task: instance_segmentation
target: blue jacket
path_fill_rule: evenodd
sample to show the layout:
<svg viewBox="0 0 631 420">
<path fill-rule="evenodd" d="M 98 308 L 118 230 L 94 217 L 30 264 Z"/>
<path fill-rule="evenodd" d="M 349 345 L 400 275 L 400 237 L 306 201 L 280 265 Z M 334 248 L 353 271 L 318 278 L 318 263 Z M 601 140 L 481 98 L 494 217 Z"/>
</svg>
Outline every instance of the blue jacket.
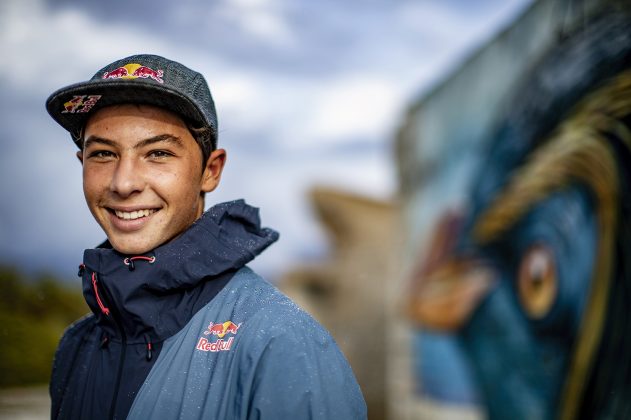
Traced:
<svg viewBox="0 0 631 420">
<path fill-rule="evenodd" d="M 328 333 L 315 321 L 275 288 L 244 265 L 278 238 L 277 232 L 260 227 L 258 211 L 241 201 L 216 205 L 178 238 L 143 256 L 127 256 L 107 248 L 86 250 L 81 271 L 85 298 L 93 314 L 77 322 L 66 331 L 56 353 L 50 387 L 53 419 L 366 419 L 366 407 L 358 385 L 347 362 Z"/>
</svg>

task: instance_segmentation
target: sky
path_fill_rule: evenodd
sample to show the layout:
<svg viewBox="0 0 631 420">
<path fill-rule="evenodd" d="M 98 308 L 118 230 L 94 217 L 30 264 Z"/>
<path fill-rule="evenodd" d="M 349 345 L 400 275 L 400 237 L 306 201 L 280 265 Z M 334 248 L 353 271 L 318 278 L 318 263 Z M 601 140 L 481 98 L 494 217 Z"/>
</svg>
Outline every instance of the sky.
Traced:
<svg viewBox="0 0 631 420">
<path fill-rule="evenodd" d="M 219 189 L 207 196 L 206 205 L 241 198 L 261 209 L 262 223 L 279 231 L 281 239 L 251 265 L 273 281 L 297 265 L 327 258 L 328 242 L 311 209 L 308 192 L 315 186 L 325 186 L 388 201 L 397 195 L 397 180 L 392 150 L 394 137 L 408 107 L 514 19 L 530 4 L 532 0 L 235 0 L 137 1 L 3 0 L 0 5 L 0 123 L 0 264 L 10 264 L 32 273 L 48 271 L 68 280 L 74 276 L 84 249 L 95 246 L 105 238 L 83 200 L 80 165 L 70 136 L 47 115 L 44 104 L 49 94 L 65 85 L 89 79 L 97 70 L 114 60 L 138 53 L 153 53 L 173 59 L 202 73 L 210 85 L 219 117 L 219 145 L 227 150 L 228 160 Z"/>
</svg>

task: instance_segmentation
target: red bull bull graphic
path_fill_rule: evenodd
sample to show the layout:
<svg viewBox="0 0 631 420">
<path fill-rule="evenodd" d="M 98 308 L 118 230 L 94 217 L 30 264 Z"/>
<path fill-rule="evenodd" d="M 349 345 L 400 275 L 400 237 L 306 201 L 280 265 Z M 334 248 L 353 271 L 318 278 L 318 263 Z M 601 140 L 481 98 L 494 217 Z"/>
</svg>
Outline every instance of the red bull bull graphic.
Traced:
<svg viewBox="0 0 631 420">
<path fill-rule="evenodd" d="M 76 95 L 71 99 L 64 103 L 64 110 L 62 110 L 62 113 L 85 113 L 89 111 L 97 102 L 101 97 L 101 95 Z"/>
<path fill-rule="evenodd" d="M 120 67 L 116 69 L 109 72 L 105 72 L 103 76 L 103 79 L 114 78 L 122 78 L 129 75 L 128 69 L 124 67 Z"/>
<path fill-rule="evenodd" d="M 223 338 L 227 333 L 236 334 L 241 325 L 242 324 L 236 324 L 231 321 L 227 321 L 223 323 L 214 324 L 216 323 L 211 322 L 204 333 L 204 335 L 210 335 L 210 334 L 218 336 L 218 338 Z"/>
<path fill-rule="evenodd" d="M 163 70 L 155 70 L 149 67 L 136 63 L 131 63 L 107 72 L 104 72 L 102 78 L 105 79 L 116 79 L 120 78 L 124 79 L 149 78 L 159 83 L 163 83 Z"/>
<path fill-rule="evenodd" d="M 203 335 L 208 336 L 215 336 L 219 339 L 213 343 L 207 337 L 200 337 L 196 347 L 197 350 L 213 352 L 224 351 L 230 350 L 232 344 L 234 340 L 234 336 L 224 341 L 224 337 L 228 334 L 236 335 L 242 323 L 236 324 L 230 320 L 222 323 L 216 323 L 210 322 Z"/>
</svg>

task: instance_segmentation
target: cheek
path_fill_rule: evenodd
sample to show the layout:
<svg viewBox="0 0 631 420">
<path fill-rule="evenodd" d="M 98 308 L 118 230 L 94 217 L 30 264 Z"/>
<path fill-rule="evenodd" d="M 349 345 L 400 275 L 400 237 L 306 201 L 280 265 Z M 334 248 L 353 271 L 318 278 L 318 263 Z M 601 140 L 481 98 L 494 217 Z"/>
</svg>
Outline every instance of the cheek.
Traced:
<svg viewBox="0 0 631 420">
<path fill-rule="evenodd" d="M 187 183 L 187 174 L 175 168 L 162 168 L 153 171 L 149 176 L 149 182 L 158 188 L 163 190 L 163 192 L 170 194 L 176 194 L 184 188 Z"/>
<path fill-rule="evenodd" d="M 103 190 L 107 184 L 107 175 L 101 171 L 97 171 L 93 168 L 92 168 L 84 164 L 82 173 L 83 181 L 83 186 L 84 194 L 90 205 L 90 199 L 95 199 Z"/>
<path fill-rule="evenodd" d="M 179 168 L 172 168 L 168 170 L 160 170 L 155 172 L 152 176 L 156 188 L 160 189 L 163 194 L 170 197 L 188 201 L 198 196 L 200 191 L 201 178 L 201 174 L 197 173 L 194 168 L 184 166 Z M 186 201 L 182 202 L 173 204 L 182 204 Z"/>
</svg>

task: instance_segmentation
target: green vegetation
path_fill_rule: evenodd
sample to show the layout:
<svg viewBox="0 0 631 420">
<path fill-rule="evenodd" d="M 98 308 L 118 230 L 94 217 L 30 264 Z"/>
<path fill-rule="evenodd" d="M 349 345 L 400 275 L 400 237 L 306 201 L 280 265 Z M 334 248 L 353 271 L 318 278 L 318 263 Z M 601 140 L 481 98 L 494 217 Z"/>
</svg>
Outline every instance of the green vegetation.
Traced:
<svg viewBox="0 0 631 420">
<path fill-rule="evenodd" d="M 31 384 L 46 384 L 49 379 L 54 353 L 62 333 L 68 325 L 89 311 L 81 293 L 80 286 L 76 285 L 72 286 L 64 283 L 50 275 L 41 275 L 34 279 L 29 279 L 25 275 L 10 267 L 0 266 L 0 373 L 0 387 L 7 387 Z"/>
</svg>

